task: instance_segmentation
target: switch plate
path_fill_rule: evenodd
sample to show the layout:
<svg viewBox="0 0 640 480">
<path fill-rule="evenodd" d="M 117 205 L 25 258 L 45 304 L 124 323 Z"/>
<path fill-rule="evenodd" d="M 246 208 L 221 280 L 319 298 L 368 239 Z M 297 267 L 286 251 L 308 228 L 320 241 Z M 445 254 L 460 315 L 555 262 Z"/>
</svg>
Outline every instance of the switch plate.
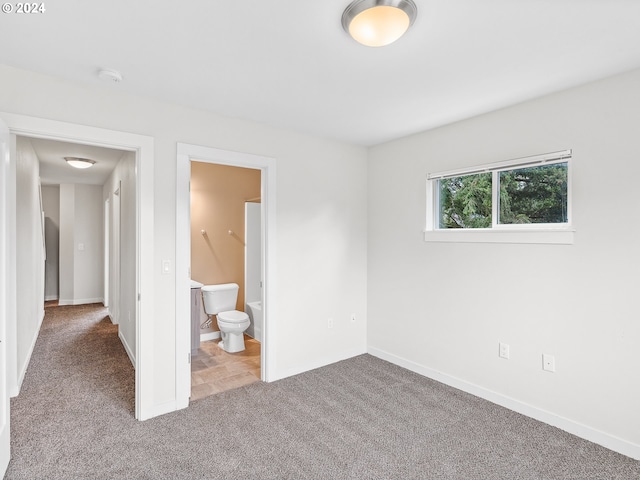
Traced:
<svg viewBox="0 0 640 480">
<path fill-rule="evenodd" d="M 329 329 L 332 329 L 334 325 L 334 321 L 333 318 L 329 318 L 328 321 L 327 325 Z"/>
<path fill-rule="evenodd" d="M 555 372 L 555 358 L 553 355 L 549 354 L 544 354 L 544 352 L 542 356 L 543 360 L 543 370 L 551 372 Z"/>
<path fill-rule="evenodd" d="M 169 274 L 171 271 L 171 264 L 169 260 L 163 260 L 162 263 L 162 274 Z"/>
<path fill-rule="evenodd" d="M 499 342 L 499 356 L 500 358 L 509 359 L 510 355 L 510 347 L 509 345 L 505 343 Z"/>
<path fill-rule="evenodd" d="M 352 313 L 350 317 L 350 321 L 352 322 L 356 322 L 356 314 L 354 313 Z"/>
</svg>

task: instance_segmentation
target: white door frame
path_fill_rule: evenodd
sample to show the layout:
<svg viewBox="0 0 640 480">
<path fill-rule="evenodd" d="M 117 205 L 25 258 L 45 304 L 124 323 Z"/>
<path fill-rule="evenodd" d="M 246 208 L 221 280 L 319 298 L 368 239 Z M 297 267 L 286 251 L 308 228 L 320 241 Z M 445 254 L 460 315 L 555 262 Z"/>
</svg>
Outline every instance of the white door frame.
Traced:
<svg viewBox="0 0 640 480">
<path fill-rule="evenodd" d="M 110 204 L 110 195 L 104 200 L 103 236 L 104 234 L 103 247 L 104 249 L 103 254 L 104 274 L 103 283 L 104 281 L 103 290 L 103 305 L 109 309 L 109 297 L 110 293 L 109 289 L 110 275 L 110 257 L 111 259 L 110 250 L 111 246 L 110 237 L 110 219 L 111 215 Z"/>
<path fill-rule="evenodd" d="M 110 298 L 109 302 L 111 305 L 109 309 L 109 315 L 113 324 L 120 324 L 121 314 L 120 302 L 122 297 L 121 292 L 121 202 L 120 198 L 121 186 L 121 182 L 118 180 L 115 190 L 109 193 L 111 201 L 110 234 L 111 233 L 110 243 L 111 279 Z"/>
<path fill-rule="evenodd" d="M 0 477 L 3 478 L 10 460 L 10 408 L 8 382 L 7 348 L 8 332 L 7 326 L 10 307 L 7 302 L 8 296 L 9 284 L 14 283 L 10 281 L 8 255 L 11 244 L 9 240 L 8 215 L 9 185 L 8 177 L 10 176 L 10 136 L 4 122 L 0 119 L 0 162 Z"/>
<path fill-rule="evenodd" d="M 138 420 L 154 417 L 153 384 L 154 277 L 154 173 L 154 138 L 141 135 L 9 113 L 0 112 L 0 117 L 8 126 L 11 134 L 105 147 L 136 152 L 136 260 L 136 280 L 138 299 L 136 311 L 136 357 L 135 380 L 135 415 Z M 15 187 L 15 165 L 9 167 L 10 178 L 5 179 L 7 183 Z M 8 358 L 7 368 L 15 372 L 17 367 L 15 358 Z M 15 210 L 15 194 L 5 206 L 6 211 Z M 15 297 L 15 291 L 8 285 L 5 293 L 9 299 Z M 15 325 L 11 328 L 11 323 L 17 321 L 14 316 L 8 318 L 9 332 L 15 332 Z M 7 276 L 15 275 L 16 266 L 9 264 Z M 15 243 L 8 248 L 8 255 L 15 257 Z M 9 389 L 19 390 L 19 385 L 10 385 Z"/>
<path fill-rule="evenodd" d="M 257 169 L 261 170 L 261 203 L 263 223 L 263 254 L 262 258 L 264 275 L 263 304 L 264 321 L 261 354 L 261 379 L 268 382 L 274 379 L 276 326 L 275 318 L 276 278 L 276 160 L 273 158 L 182 143 L 177 143 L 176 205 L 176 398 L 177 408 L 184 408 L 188 406 L 191 386 L 190 357 L 190 318 L 190 264 L 191 260 L 190 245 L 190 184 L 191 160 L 196 161 L 240 167 Z"/>
</svg>

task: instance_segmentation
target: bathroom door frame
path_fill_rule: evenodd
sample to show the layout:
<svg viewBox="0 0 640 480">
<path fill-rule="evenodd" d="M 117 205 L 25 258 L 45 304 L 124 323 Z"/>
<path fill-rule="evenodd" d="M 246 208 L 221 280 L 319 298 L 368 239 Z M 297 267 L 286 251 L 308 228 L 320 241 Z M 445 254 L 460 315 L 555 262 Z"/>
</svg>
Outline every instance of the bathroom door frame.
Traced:
<svg viewBox="0 0 640 480">
<path fill-rule="evenodd" d="M 190 178 L 192 161 L 255 169 L 261 170 L 262 257 L 264 277 L 263 282 L 263 340 L 261 346 L 261 380 L 268 382 L 274 379 L 275 355 L 273 346 L 276 335 L 275 315 L 276 277 L 276 159 L 269 157 L 183 143 L 177 143 L 176 203 L 176 376 L 177 408 L 184 408 L 188 406 L 191 387 L 190 344 L 191 319 L 190 310 L 190 264 L 191 260 L 190 243 Z"/>
</svg>

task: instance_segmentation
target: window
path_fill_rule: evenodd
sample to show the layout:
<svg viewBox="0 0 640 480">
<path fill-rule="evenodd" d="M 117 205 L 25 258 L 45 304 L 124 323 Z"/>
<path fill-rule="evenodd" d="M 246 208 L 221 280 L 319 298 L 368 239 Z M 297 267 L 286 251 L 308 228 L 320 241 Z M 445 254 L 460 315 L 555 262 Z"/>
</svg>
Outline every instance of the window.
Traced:
<svg viewBox="0 0 640 480">
<path fill-rule="evenodd" d="M 428 175 L 427 227 L 425 234 L 425 241 L 499 242 L 504 243 L 573 243 L 573 232 L 570 227 L 570 168 L 571 150 L 564 151 L 471 168 Z"/>
</svg>

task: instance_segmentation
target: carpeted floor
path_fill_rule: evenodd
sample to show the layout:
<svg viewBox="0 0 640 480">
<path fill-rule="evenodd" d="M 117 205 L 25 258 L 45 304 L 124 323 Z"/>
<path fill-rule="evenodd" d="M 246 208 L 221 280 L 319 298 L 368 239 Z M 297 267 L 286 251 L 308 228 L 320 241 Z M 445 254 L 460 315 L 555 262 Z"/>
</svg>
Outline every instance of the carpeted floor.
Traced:
<svg viewBox="0 0 640 480">
<path fill-rule="evenodd" d="M 536 421 L 418 375 L 366 354 L 271 384 L 261 382 L 193 402 L 188 409 L 138 423 L 133 417 L 134 373 L 114 328 L 105 316 L 105 309 L 94 306 L 49 308 L 19 397 L 12 400 L 12 458 L 6 479 L 478 479 L 640 479 L 640 463 Z"/>
</svg>

